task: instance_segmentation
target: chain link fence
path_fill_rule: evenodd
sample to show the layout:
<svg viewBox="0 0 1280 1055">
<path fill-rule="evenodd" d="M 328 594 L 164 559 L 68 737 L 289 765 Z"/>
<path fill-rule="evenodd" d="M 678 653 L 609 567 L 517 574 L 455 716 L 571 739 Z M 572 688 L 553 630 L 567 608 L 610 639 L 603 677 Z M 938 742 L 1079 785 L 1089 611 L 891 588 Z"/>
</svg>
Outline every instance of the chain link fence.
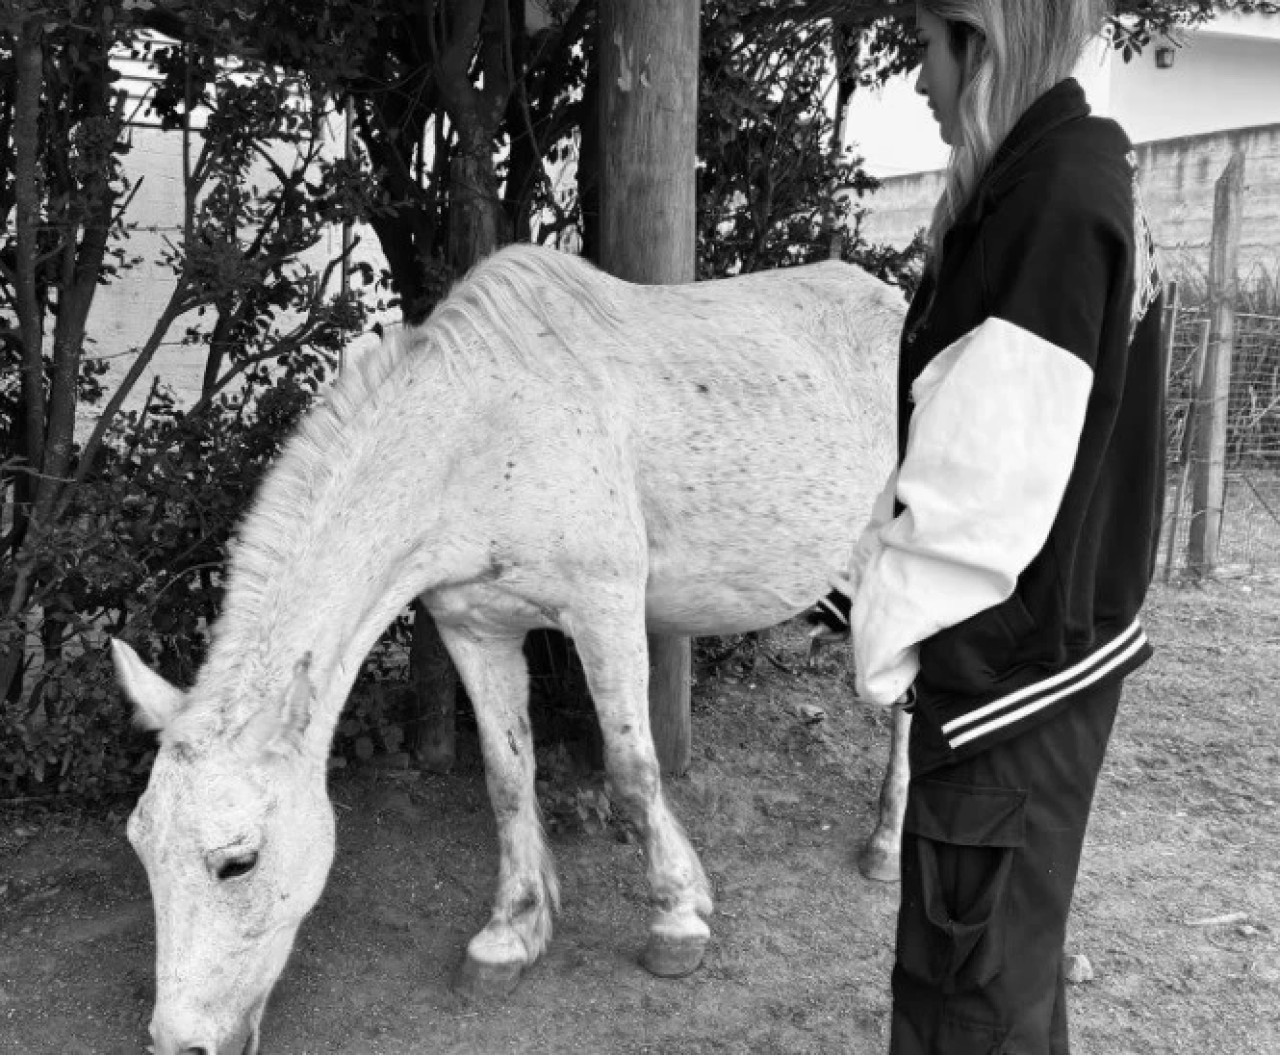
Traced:
<svg viewBox="0 0 1280 1055">
<path fill-rule="evenodd" d="M 1226 484 L 1217 559 L 1218 573 L 1226 575 L 1280 569 L 1280 316 L 1238 313 L 1235 321 L 1226 444 Z M 1188 572 L 1187 552 L 1194 514 L 1191 434 L 1210 397 L 1201 384 L 1210 320 L 1203 308 L 1179 310 L 1172 344 L 1167 401 L 1169 477 L 1158 575 L 1168 580 Z"/>
</svg>

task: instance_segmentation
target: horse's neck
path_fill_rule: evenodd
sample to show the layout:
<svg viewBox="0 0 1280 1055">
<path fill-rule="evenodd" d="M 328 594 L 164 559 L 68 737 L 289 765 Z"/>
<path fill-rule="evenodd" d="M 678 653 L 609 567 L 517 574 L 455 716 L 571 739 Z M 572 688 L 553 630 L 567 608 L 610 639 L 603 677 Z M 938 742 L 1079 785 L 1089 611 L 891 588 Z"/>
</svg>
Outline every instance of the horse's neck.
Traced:
<svg viewBox="0 0 1280 1055">
<path fill-rule="evenodd" d="M 225 604 L 196 693 L 227 714 L 224 726 L 233 726 L 261 707 L 281 704 L 299 663 L 308 658 L 309 677 L 315 691 L 312 716 L 325 736 L 330 734 L 365 656 L 394 616 L 428 585 L 430 570 L 423 567 L 421 555 L 434 549 L 406 532 L 405 521 L 421 523 L 410 508 L 394 513 L 396 496 L 380 493 L 388 488 L 383 477 L 364 478 L 327 487 L 328 498 L 314 503 L 300 502 L 285 512 L 281 503 L 265 503 L 249 516 L 232 567 Z"/>
<path fill-rule="evenodd" d="M 411 569 L 374 568 L 366 561 L 342 562 L 339 557 L 333 562 L 359 566 L 368 577 L 326 574 L 319 568 L 308 569 L 303 561 L 291 572 L 316 574 L 306 581 L 290 580 L 281 583 L 277 600 L 268 612 L 248 610 L 256 617 L 244 618 L 231 596 L 216 632 L 213 648 L 194 695 L 224 711 L 220 725 L 229 732 L 244 724 L 253 712 L 264 707 L 283 707 L 295 677 L 303 669 L 314 693 L 308 698 L 310 736 L 316 736 L 327 747 L 338 718 L 367 653 L 390 621 L 419 591 Z"/>
</svg>

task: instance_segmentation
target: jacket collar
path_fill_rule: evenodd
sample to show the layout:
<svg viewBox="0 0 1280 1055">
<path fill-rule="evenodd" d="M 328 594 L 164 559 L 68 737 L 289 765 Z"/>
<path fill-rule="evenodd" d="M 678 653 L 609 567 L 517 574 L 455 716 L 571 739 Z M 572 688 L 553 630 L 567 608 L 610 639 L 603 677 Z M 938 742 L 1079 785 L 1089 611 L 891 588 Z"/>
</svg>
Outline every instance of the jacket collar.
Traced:
<svg viewBox="0 0 1280 1055">
<path fill-rule="evenodd" d="M 1089 115 L 1091 111 L 1081 87 L 1074 78 L 1067 78 L 1051 88 L 1035 100 L 1015 125 L 996 152 L 986 182 L 994 181 L 1005 168 L 1055 129 L 1068 122 Z"/>
<path fill-rule="evenodd" d="M 962 211 L 956 226 L 970 224 L 979 221 L 987 209 L 991 192 L 1011 166 L 1051 132 L 1069 122 L 1089 115 L 1091 111 L 1082 88 L 1074 78 L 1067 78 L 1048 90 L 1035 100 L 1016 123 L 999 148 L 968 204 Z"/>
</svg>

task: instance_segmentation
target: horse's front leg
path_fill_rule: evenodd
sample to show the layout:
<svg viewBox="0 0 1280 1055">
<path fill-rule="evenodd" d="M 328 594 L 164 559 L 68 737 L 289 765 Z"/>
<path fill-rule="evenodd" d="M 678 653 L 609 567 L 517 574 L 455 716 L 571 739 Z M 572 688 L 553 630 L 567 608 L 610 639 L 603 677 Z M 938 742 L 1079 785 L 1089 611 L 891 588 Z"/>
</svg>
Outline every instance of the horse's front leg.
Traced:
<svg viewBox="0 0 1280 1055">
<path fill-rule="evenodd" d="M 513 989 L 524 969 L 534 963 L 550 941 L 553 910 L 558 908 L 558 890 L 551 857 L 543 833 L 535 797 L 535 761 L 528 712 L 528 674 L 520 636 L 480 637 L 467 630 L 441 625 L 441 635 L 459 671 L 473 705 L 480 736 L 488 789 L 497 824 L 500 855 L 498 886 L 489 923 L 469 942 L 466 958 L 455 985 L 470 996 L 503 996 Z"/>
<path fill-rule="evenodd" d="M 589 683 L 604 739 L 607 769 L 615 792 L 640 831 L 648 859 L 648 877 L 653 908 L 642 964 L 654 974 L 671 977 L 687 975 L 700 965 L 711 932 L 706 920 L 713 913 L 710 889 L 698 857 L 665 800 L 650 724 L 648 696 L 649 669 L 641 588 L 628 604 L 575 615 L 574 640 Z"/>
<path fill-rule="evenodd" d="M 900 846 L 909 780 L 908 746 L 911 716 L 904 708 L 895 705 L 893 713 L 890 754 L 881 789 L 876 827 L 858 855 L 858 868 L 866 878 L 883 882 L 896 882 L 900 877 Z"/>
</svg>

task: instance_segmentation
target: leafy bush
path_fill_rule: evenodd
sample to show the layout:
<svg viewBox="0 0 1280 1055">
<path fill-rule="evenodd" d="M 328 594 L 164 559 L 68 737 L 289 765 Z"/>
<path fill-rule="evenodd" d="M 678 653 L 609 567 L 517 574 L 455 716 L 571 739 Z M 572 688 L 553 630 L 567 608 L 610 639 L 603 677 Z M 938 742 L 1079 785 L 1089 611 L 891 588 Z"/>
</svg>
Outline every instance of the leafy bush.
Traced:
<svg viewBox="0 0 1280 1055">
<path fill-rule="evenodd" d="M 572 752 L 563 744 L 553 744 L 539 750 L 537 754 L 538 775 L 537 786 L 538 801 L 548 828 L 553 831 L 580 832 L 613 828 L 625 837 L 628 821 L 614 810 L 609 783 L 599 772 L 593 772 L 573 757 Z"/>
<path fill-rule="evenodd" d="M 220 608 L 225 551 L 232 529 L 245 512 L 262 473 L 312 397 L 319 378 L 319 361 L 308 351 L 294 374 L 218 399 L 197 415 L 180 412 L 167 394 L 154 393 L 145 410 L 126 416 L 104 446 L 67 512 L 42 538 L 36 555 L 39 646 L 29 650 L 24 694 L 0 702 L 0 788 L 11 794 L 53 792 L 90 800 L 119 792 L 146 772 L 151 741 L 143 735 L 119 737 L 130 726 L 126 707 L 116 686 L 106 646 L 108 636 L 123 633 L 172 681 L 189 685 L 203 657 L 209 625 Z M 32 620 L 8 615 L 0 620 L 0 634 L 15 641 Z"/>
<path fill-rule="evenodd" d="M 131 789 L 148 773 L 153 755 L 151 736 L 132 729 L 127 709 L 116 686 L 110 666 L 99 653 L 88 652 L 69 659 L 56 660 L 43 671 L 43 690 L 33 706 L 25 707 L 12 702 L 0 703 L 0 790 L 4 795 L 62 793 L 85 801 L 109 798 Z"/>
</svg>

